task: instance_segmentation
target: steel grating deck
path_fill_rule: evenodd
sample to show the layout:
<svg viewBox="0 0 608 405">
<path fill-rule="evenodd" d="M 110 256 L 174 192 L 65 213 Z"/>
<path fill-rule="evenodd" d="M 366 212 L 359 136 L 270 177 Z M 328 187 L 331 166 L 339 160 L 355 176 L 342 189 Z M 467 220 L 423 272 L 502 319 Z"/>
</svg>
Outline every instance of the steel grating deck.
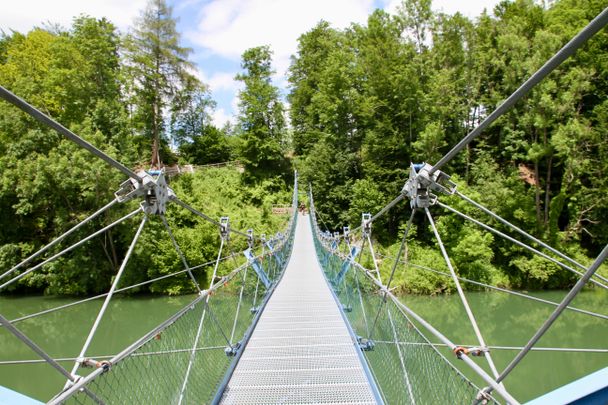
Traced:
<svg viewBox="0 0 608 405">
<path fill-rule="evenodd" d="M 300 215 L 298 219 L 293 252 L 283 277 L 269 301 L 245 349 L 222 397 L 221 404 L 376 404 L 373 388 L 365 371 L 359 351 L 325 280 L 316 258 L 309 217 Z"/>
</svg>

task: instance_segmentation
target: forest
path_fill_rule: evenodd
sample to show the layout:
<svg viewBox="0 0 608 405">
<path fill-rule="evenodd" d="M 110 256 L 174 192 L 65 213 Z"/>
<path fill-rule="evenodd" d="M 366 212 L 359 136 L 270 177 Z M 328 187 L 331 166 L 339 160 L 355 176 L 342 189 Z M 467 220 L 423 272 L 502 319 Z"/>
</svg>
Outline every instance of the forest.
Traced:
<svg viewBox="0 0 608 405">
<path fill-rule="evenodd" d="M 4 32 L 0 38 L 0 84 L 131 168 L 158 168 L 175 163 L 201 165 L 239 160 L 243 173 L 231 167 L 201 170 L 171 178 L 171 187 L 183 198 L 215 219 L 228 214 L 236 226 L 270 234 L 282 228 L 286 218 L 271 214 L 272 204 L 289 203 L 294 168 L 300 173 L 300 184 L 311 185 L 322 226 L 332 232 L 360 225 L 362 212 L 374 213 L 402 192 L 412 162 L 433 164 L 491 112 L 607 5 L 601 0 L 559 0 L 546 4 L 527 0 L 503 1 L 474 20 L 459 14 L 449 15 L 432 11 L 432 0 L 403 0 L 395 15 L 376 9 L 364 24 L 337 30 L 324 20 L 301 35 L 288 72 L 289 89 L 285 96 L 273 82 L 272 49 L 265 44 L 243 52 L 240 72 L 234 79 L 243 83 L 236 124 L 217 129 L 209 118 L 215 103 L 206 84 L 198 79 L 188 48 L 182 47 L 171 8 L 162 0 L 151 0 L 128 34 L 120 33 L 110 20 L 79 16 L 70 27 L 45 26 L 26 33 Z M 601 31 L 444 168 L 461 192 L 587 266 L 608 241 L 608 57 L 608 32 Z M 4 101 L 0 105 L 0 275 L 108 202 L 124 179 L 122 175 Z M 511 289 L 546 289 L 570 287 L 577 276 L 434 206 L 439 231 L 460 276 Z M 128 247 L 136 226 L 126 223 L 14 284 L 0 293 L 86 295 L 106 291 Z M 127 270 L 122 284 L 131 284 L 180 270 L 182 265 L 159 221 L 152 222 Z M 218 229 L 191 216 L 184 210 L 172 208 L 168 217 L 189 262 L 194 265 L 213 260 L 219 244 Z M 411 211 L 405 201 L 372 224 L 382 272 L 389 271 Z M 409 237 L 407 261 L 445 271 L 445 266 L 424 215 L 417 215 Z M 397 274 L 395 284 L 401 292 L 432 294 L 451 292 L 452 281 L 435 273 L 406 270 Z M 194 291 L 186 276 L 163 280 L 135 292 L 175 294 Z M 81 230 L 82 236 L 121 217 L 135 207 L 127 203 Z M 454 196 L 441 196 L 442 202 L 490 223 L 482 213 Z M 606 265 L 599 272 L 608 277 Z M 208 277 L 203 269 L 196 277 Z"/>
</svg>

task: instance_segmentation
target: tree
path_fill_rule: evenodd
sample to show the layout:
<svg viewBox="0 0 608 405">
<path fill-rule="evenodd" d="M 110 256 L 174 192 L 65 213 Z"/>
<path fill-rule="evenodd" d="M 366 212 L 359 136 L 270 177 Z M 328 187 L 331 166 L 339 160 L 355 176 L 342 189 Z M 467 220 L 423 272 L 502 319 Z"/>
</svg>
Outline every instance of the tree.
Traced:
<svg viewBox="0 0 608 405">
<path fill-rule="evenodd" d="M 152 151 L 151 166 L 156 167 L 161 165 L 161 142 L 166 135 L 164 131 L 166 127 L 164 117 L 167 108 L 171 109 L 173 103 L 182 91 L 191 91 L 202 84 L 191 72 L 194 66 L 187 58 L 192 50 L 179 45 L 180 35 L 176 30 L 176 21 L 172 16 L 172 9 L 166 4 L 165 0 L 150 0 L 142 15 L 136 22 L 134 32 L 127 37 L 126 45 L 127 69 L 131 79 L 132 92 L 131 105 L 134 115 L 134 120 L 139 129 L 152 141 Z"/>
<path fill-rule="evenodd" d="M 243 53 L 241 65 L 245 72 L 237 75 L 236 80 L 242 81 L 246 87 L 239 93 L 239 128 L 243 141 L 241 149 L 241 157 L 246 168 L 253 177 L 262 177 L 267 175 L 280 173 L 286 170 L 287 162 L 284 156 L 286 147 L 285 140 L 285 122 L 283 105 L 279 99 L 278 89 L 271 83 L 271 76 L 274 72 L 271 67 L 271 52 L 269 46 L 262 46 L 249 49 Z"/>
<path fill-rule="evenodd" d="M 0 237 L 0 254 L 3 268 L 9 268 L 77 223 L 112 198 L 112 192 L 121 180 L 120 174 L 109 169 L 90 154 L 50 129 L 36 123 L 25 114 L 3 102 L 0 111 L 0 196 L 0 207 L 5 214 L 0 219 L 0 226 L 5 230 Z M 87 17 L 78 17 L 70 31 L 50 32 L 36 28 L 25 35 L 15 33 L 3 40 L 3 62 L 0 66 L 0 83 L 114 157 L 118 151 L 112 145 L 118 134 L 114 127 L 105 125 L 99 118 L 104 105 L 114 109 L 113 120 L 120 121 L 120 102 L 117 34 L 114 27 L 105 20 L 97 20 Z M 122 249 L 115 247 L 115 235 L 108 232 L 103 241 L 93 244 L 87 255 L 66 255 L 60 261 L 44 266 L 40 271 L 24 277 L 14 288 L 26 288 L 53 293 L 80 294 L 98 291 L 106 287 Z M 79 231 L 83 233 L 114 219 L 104 214 Z M 74 277 L 68 282 L 67 274 Z"/>
<path fill-rule="evenodd" d="M 300 36 L 298 40 L 298 54 L 292 58 L 288 79 L 292 89 L 288 95 L 290 106 L 290 117 L 293 130 L 293 147 L 295 154 L 300 155 L 306 154 L 324 135 L 324 127 L 321 123 L 321 110 L 313 107 L 313 99 L 320 89 L 324 73 L 327 68 L 328 59 L 339 45 L 339 38 L 342 34 L 330 27 L 329 23 L 321 20 L 312 30 Z"/>
</svg>

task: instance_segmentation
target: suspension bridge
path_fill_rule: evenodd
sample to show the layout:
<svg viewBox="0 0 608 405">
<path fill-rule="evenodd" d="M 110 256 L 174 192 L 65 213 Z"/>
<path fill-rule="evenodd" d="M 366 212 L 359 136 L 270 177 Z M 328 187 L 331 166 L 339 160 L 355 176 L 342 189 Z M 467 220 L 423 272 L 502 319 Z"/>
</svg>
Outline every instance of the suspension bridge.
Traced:
<svg viewBox="0 0 608 405">
<path fill-rule="evenodd" d="M 0 324 L 65 378 L 66 384 L 48 403 L 105 404 L 203 404 L 329 404 L 520 403 L 509 392 L 505 379 L 565 310 L 607 320 L 607 315 L 573 307 L 572 300 L 587 283 L 608 290 L 608 280 L 595 272 L 608 255 L 608 245 L 590 266 L 579 263 L 492 212 L 459 191 L 442 167 L 608 22 L 608 8 L 578 34 L 435 165 L 413 163 L 401 193 L 374 215 L 363 213 L 360 226 L 333 233 L 320 229 L 311 186 L 309 190 L 309 216 L 298 212 L 298 179 L 296 174 L 289 220 L 284 230 L 272 236 L 254 235 L 253 231 L 233 229 L 227 216 L 216 220 L 188 204 L 168 186 L 164 171 L 132 171 L 1 86 L 0 97 L 52 128 L 129 177 L 115 192 L 115 199 L 22 262 L 0 275 L 0 290 L 125 221 L 138 217 L 139 225 L 108 293 L 12 320 L 0 315 Z M 434 222 L 433 211 L 438 206 L 577 275 L 578 282 L 559 303 L 461 278 L 456 272 Z M 89 348 L 115 294 L 185 272 L 199 293 L 189 304 L 113 357 L 100 359 L 89 357 Z M 502 371 L 494 364 L 491 345 L 487 343 L 460 282 L 496 289 L 555 307 L 549 317 Z M 396 270 L 402 266 L 439 273 L 452 279 L 477 341 L 474 345 L 459 345 L 402 302 L 391 290 Z M 103 304 L 70 371 L 20 330 L 18 323 L 94 299 L 103 299 Z M 159 221 L 170 238 L 184 270 L 133 286 L 118 288 L 125 269 L 148 222 Z M 166 218 L 172 206 L 217 226 L 220 243 L 216 261 L 192 267 L 183 253 Z M 372 235 L 372 223 L 405 199 L 412 210 L 388 279 L 383 280 L 378 268 Z M 421 215 L 428 220 L 449 272 L 425 268 L 402 260 L 414 216 Z M 604 403 L 608 398 L 608 368 L 538 399 L 532 403 Z M 140 201 L 137 209 L 54 254 L 65 240 L 101 214 L 129 201 Z M 503 232 L 444 203 L 442 195 L 456 195 L 511 231 Z M 246 262 L 221 277 L 218 272 L 219 265 L 235 254 L 224 255 L 232 238 L 244 238 L 248 247 L 242 252 Z M 212 267 L 211 285 L 203 289 L 192 272 L 203 265 Z M 484 384 L 476 384 L 452 364 L 456 359 Z M 360 259 L 366 250 L 371 257 L 372 268 L 363 267 Z M 437 347 L 448 346 L 453 357 L 452 362 Z"/>
</svg>

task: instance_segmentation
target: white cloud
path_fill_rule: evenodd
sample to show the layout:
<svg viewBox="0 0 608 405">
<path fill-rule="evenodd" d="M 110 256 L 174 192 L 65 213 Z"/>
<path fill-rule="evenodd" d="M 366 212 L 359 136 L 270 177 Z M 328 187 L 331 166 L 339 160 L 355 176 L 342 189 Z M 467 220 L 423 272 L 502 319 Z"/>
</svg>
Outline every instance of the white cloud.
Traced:
<svg viewBox="0 0 608 405">
<path fill-rule="evenodd" d="M 214 91 L 219 91 L 224 90 L 231 91 L 235 91 L 239 90 L 242 86 L 240 82 L 234 80 L 236 73 L 226 72 L 219 72 L 211 75 L 206 82 L 210 87 Z"/>
<path fill-rule="evenodd" d="M 218 128 L 222 128 L 228 121 L 233 125 L 236 121 L 235 117 L 231 114 L 226 113 L 226 111 L 222 108 L 218 108 L 213 111 L 212 116 L 212 121 L 214 126 Z"/>
<path fill-rule="evenodd" d="M 226 91 L 231 92 L 236 92 L 242 88 L 242 83 L 234 80 L 236 73 L 232 72 L 214 72 L 209 76 L 202 70 L 198 68 L 191 72 L 202 82 L 208 85 L 212 92 Z"/>
<path fill-rule="evenodd" d="M 197 29 L 185 34 L 190 40 L 217 55 L 234 60 L 239 60 L 242 53 L 248 48 L 269 44 L 274 53 L 273 59 L 278 76 L 285 74 L 290 62 L 289 57 L 297 51 L 297 37 L 313 28 L 321 19 L 328 21 L 336 28 L 344 28 L 353 23 L 364 23 L 373 8 L 373 0 L 260 0 L 212 0 L 201 8 Z"/>
<path fill-rule="evenodd" d="M 11 2 L 9 7 L 6 3 L 0 14 L 0 28 L 8 33 L 12 29 L 24 33 L 30 30 L 35 26 L 41 26 L 45 23 L 49 22 L 53 24 L 57 23 L 67 28 L 71 26 L 73 18 L 81 14 L 85 14 L 98 18 L 105 17 L 111 21 L 120 29 L 124 31 L 132 24 L 134 19 L 145 6 L 147 0 L 131 0 L 127 1 L 121 0 L 56 0 L 52 1 L 40 0 L 19 0 Z"/>
</svg>

